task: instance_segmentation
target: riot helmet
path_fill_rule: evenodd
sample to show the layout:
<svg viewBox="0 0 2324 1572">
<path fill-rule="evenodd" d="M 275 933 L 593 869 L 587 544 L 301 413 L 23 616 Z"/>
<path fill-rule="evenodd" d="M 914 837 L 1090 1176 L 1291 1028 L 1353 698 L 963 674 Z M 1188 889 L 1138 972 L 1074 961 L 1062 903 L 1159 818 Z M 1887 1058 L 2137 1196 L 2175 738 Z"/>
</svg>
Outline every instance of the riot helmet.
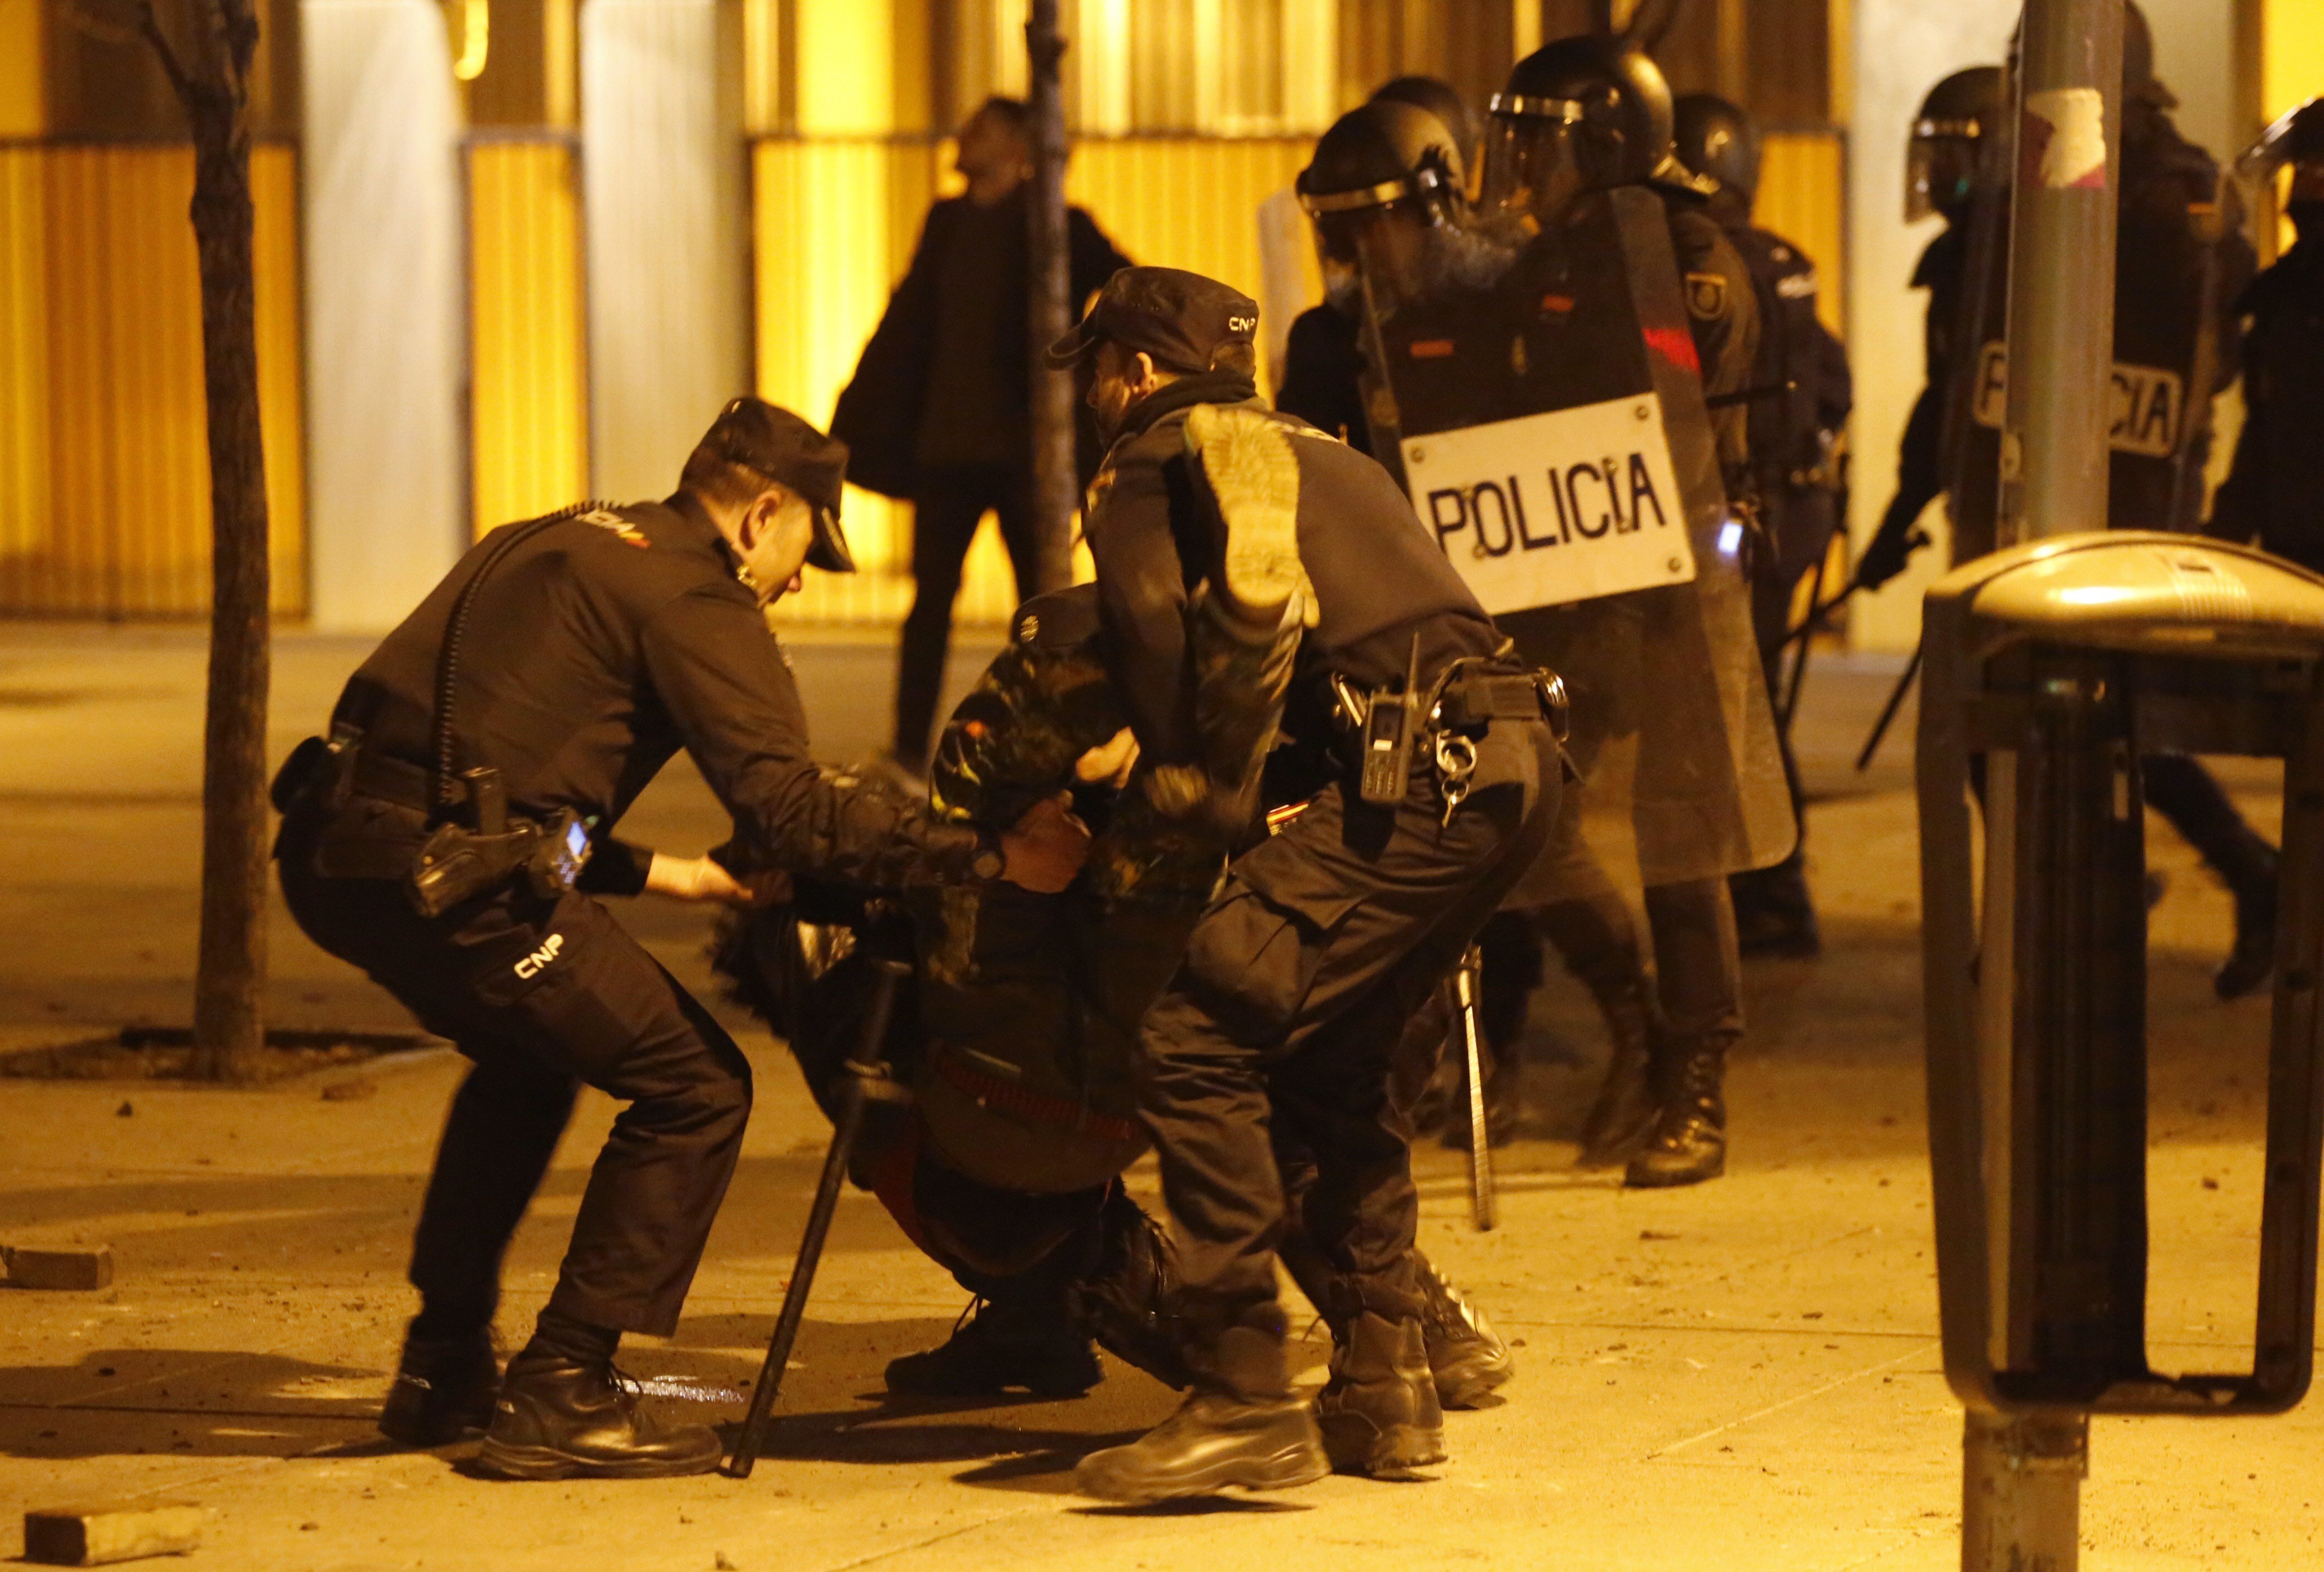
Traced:
<svg viewBox="0 0 2324 1572">
<path fill-rule="evenodd" d="M 1516 64 L 1503 91 L 1493 97 L 1484 158 L 1483 207 L 1545 217 L 1584 191 L 1646 182 L 1708 196 L 1712 185 L 1679 164 L 1672 152 L 1673 110 L 1670 91 L 1661 70 L 1644 51 L 1619 39 L 1586 33 L 1552 42 Z"/>
<path fill-rule="evenodd" d="M 1476 110 L 1464 95 L 1448 82 L 1434 77 L 1414 75 L 1397 78 L 1374 91 L 1368 101 L 1400 103 L 1415 106 L 1436 117 L 1452 135 L 1462 157 L 1463 170 L 1473 179 L 1477 172 L 1482 130 Z"/>
<path fill-rule="evenodd" d="M 1747 111 L 1715 94 L 1695 93 L 1678 97 L 1674 107 L 1674 143 L 1676 160 L 1696 175 L 1715 183 L 1713 200 L 1733 206 L 1738 217 L 1748 217 L 1759 179 L 1760 143 L 1757 127 Z"/>
<path fill-rule="evenodd" d="M 2280 117 L 2236 162 L 2236 176 L 2256 190 L 2272 187 L 2279 171 L 2288 166 L 2293 171 L 2291 187 L 2283 209 L 2305 239 L 2312 236 L 2324 239 L 2324 97 L 2313 98 Z"/>
<path fill-rule="evenodd" d="M 1463 161 L 1452 132 L 1434 115 L 1402 101 L 1373 101 L 1344 115 L 1320 138 L 1309 165 L 1296 178 L 1295 191 L 1313 222 L 1328 297 L 1342 310 L 1356 310 L 1364 279 L 1398 300 L 1420 293 L 1431 232 L 1454 229 L 1467 215 Z"/>
<path fill-rule="evenodd" d="M 1984 138 L 1998 129 L 2004 110 L 2005 76 L 2002 68 L 1980 65 L 1952 73 L 1935 85 L 1924 98 L 1912 127 L 1907 152 L 1905 219 L 1910 224 L 1937 213 L 1954 222 L 1966 211 L 1978 170 Z"/>
</svg>

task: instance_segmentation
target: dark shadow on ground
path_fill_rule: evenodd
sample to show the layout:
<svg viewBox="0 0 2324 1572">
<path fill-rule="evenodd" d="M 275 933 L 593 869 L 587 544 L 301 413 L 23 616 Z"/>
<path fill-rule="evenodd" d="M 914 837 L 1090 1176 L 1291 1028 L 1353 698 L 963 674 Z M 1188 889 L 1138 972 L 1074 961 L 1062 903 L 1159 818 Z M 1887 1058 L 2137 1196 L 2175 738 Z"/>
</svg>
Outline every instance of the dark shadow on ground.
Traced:
<svg viewBox="0 0 2324 1572">
<path fill-rule="evenodd" d="M 369 1438 L 386 1373 L 357 1367 L 318 1364 L 274 1355 L 215 1350 L 117 1349 L 91 1351 L 73 1365 L 0 1367 L 0 1454 L 47 1459 L 147 1454 L 221 1456 L 293 1456 Z M 364 1388 L 364 1396 L 346 1395 L 351 1385 Z"/>
</svg>

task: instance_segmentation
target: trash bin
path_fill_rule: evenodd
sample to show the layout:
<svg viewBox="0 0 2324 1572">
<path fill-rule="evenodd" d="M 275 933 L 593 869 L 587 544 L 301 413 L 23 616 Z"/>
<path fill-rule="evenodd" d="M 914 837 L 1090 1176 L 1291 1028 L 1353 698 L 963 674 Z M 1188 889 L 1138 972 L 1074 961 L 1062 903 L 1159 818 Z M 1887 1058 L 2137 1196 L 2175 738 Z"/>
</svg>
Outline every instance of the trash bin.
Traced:
<svg viewBox="0 0 2324 1572">
<path fill-rule="evenodd" d="M 2324 579 L 2248 549 L 2165 533 L 2108 532 L 2051 537 L 1972 561 L 1935 584 L 1926 595 L 1917 773 L 1922 851 L 1929 1113 L 1945 1374 L 1971 1416 L 1964 1565 L 1986 1495 L 2046 1475 L 2065 1479 L 2066 1557 L 2089 1414 L 2239 1415 L 2282 1411 L 2301 1400 L 2311 1374 L 2324 1078 L 2317 997 L 2324 918 Z M 2142 757 L 2172 751 L 2284 759 L 2284 838 L 2270 1062 L 2256 1343 L 2248 1369 L 2162 1375 L 2146 1362 L 2146 950 Z"/>
</svg>

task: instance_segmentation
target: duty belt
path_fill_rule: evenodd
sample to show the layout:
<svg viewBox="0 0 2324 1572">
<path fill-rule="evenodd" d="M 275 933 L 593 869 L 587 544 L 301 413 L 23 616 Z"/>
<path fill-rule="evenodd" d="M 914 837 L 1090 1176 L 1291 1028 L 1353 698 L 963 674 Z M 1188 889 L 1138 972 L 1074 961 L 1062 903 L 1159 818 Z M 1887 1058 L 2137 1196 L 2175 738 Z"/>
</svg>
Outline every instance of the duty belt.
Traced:
<svg viewBox="0 0 2324 1572">
<path fill-rule="evenodd" d="M 975 1069 L 957 1052 L 938 1044 L 930 1055 L 934 1069 L 944 1080 L 983 1107 L 1010 1114 L 1041 1124 L 1127 1143 L 1143 1139 L 1143 1131 L 1130 1120 L 1101 1114 L 1069 1099 L 1046 1095 Z"/>
</svg>

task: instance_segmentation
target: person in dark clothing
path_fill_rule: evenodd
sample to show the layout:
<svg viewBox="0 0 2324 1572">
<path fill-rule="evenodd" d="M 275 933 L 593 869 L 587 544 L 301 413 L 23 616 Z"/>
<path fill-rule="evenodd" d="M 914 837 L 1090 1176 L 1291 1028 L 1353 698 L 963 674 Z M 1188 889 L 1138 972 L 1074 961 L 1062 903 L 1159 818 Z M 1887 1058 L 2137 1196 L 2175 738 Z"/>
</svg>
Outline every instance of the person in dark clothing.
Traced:
<svg viewBox="0 0 2324 1572">
<path fill-rule="evenodd" d="M 1953 386 L 1960 338 L 1977 330 L 1963 319 L 1963 297 L 1969 267 L 1971 206 L 1985 137 L 1997 132 L 2003 109 L 2004 73 L 1998 66 L 1979 66 L 1955 72 L 1937 83 L 1924 97 L 1914 125 L 1908 155 L 1906 222 L 1939 214 L 1945 225 L 1917 262 L 1910 285 L 1930 291 L 1924 324 L 1924 384 L 1908 417 L 1899 451 L 1897 489 L 1874 537 L 1858 559 L 1854 582 L 1863 590 L 1875 590 L 1903 571 L 1912 552 L 1927 539 L 1914 532 L 1920 515 L 1945 490 L 1941 442 L 1949 390 Z"/>
<path fill-rule="evenodd" d="M 1750 222 L 1759 166 L 1758 130 L 1742 109 L 1713 95 L 1692 93 L 1674 102 L 1675 147 L 1680 162 L 1715 186 L 1707 208 L 1745 262 L 1757 304 L 1761 333 L 1747 418 L 1750 458 L 1763 533 L 1752 574 L 1753 621 L 1771 701 L 1775 703 L 1793 603 L 1799 585 L 1824 558 L 1837 524 L 1837 448 L 1853 399 L 1845 349 L 1817 316 L 1818 275 L 1814 263 L 1790 242 Z M 1820 939 L 1805 874 L 1803 800 L 1787 733 L 1777 729 L 1801 836 L 1791 855 L 1774 866 L 1736 874 L 1729 880 L 1741 952 L 1803 957 L 1820 953 Z"/>
<path fill-rule="evenodd" d="M 2241 162 L 2252 175 L 2271 178 L 2285 163 L 2292 170 L 2284 212 L 2295 227 L 2296 242 L 2242 291 L 2233 309 L 2248 324 L 2245 337 L 2245 419 L 2228 476 L 2216 493 L 2207 532 L 2218 538 L 2255 543 L 2313 572 L 2324 573 L 2324 99 L 2313 99 L 2282 117 Z"/>
<path fill-rule="evenodd" d="M 1032 511 L 1027 181 L 1030 171 L 1029 120 L 1021 101 L 994 97 L 978 109 L 960 131 L 957 167 L 969 189 L 932 207 L 912 260 L 835 411 L 832 433 L 852 449 L 851 481 L 913 504 L 914 604 L 903 627 L 899 662 L 893 757 L 910 775 L 924 773 L 964 558 L 985 513 L 995 513 L 1021 600 L 1037 589 Z M 1067 212 L 1069 288 L 1076 307 L 1127 261 L 1083 208 Z"/>
<path fill-rule="evenodd" d="M 1398 1475 L 1443 1456 L 1443 1412 L 1427 1366 L 1408 1141 L 1388 1086 L 1400 1035 L 1545 841 L 1563 780 L 1541 694 L 1381 467 L 1321 432 L 1266 408 L 1254 389 L 1257 305 L 1221 283 L 1172 269 L 1136 268 L 1115 276 L 1052 359 L 1078 366 L 1111 448 L 1087 511 L 1111 677 L 1145 758 L 1168 764 L 1201 762 L 1259 706 L 1280 705 L 1280 731 L 1312 762 L 1309 794 L 1295 816 L 1237 858 L 1194 927 L 1183 960 L 1141 1025 L 1137 1103 L 1157 1150 L 1184 1273 L 1179 1311 L 1192 1391 L 1175 1416 L 1139 1441 L 1086 1457 L 1075 1474 L 1082 1493 L 1121 1503 L 1309 1483 L 1332 1467 Z M 1335 1335 L 1332 1374 L 1312 1409 L 1290 1392 L 1274 1253 L 1286 1209 L 1270 1131 L 1300 1133 L 1317 1172 L 1303 1201 L 1303 1225 L 1342 1275 L 1344 1302 L 1323 1308 Z M 1285 685 L 1236 707 L 1205 706 L 1187 685 L 1187 606 L 1218 598 L 1259 626 L 1298 617 L 1306 629 Z M 1372 745 L 1401 715 L 1422 733 L 1411 753 Z M 1369 742 L 1337 718 L 1360 707 Z"/>
<path fill-rule="evenodd" d="M 2241 231 L 2238 202 L 2210 156 L 2181 134 L 2168 113 L 2177 100 L 2154 75 L 2152 35 L 2138 6 L 2126 5 L 2114 350 L 2118 374 L 2131 384 L 2168 377 L 2184 390 L 2169 441 L 2144 448 L 2117 430 L 2110 443 L 2107 522 L 2113 528 L 2187 531 L 2199 520 L 2213 396 L 2236 378 L 2244 344 L 2236 307 L 2256 262 Z M 1931 324 L 1932 349 L 1939 331 L 1937 297 L 1984 285 L 1982 293 L 1956 309 L 1963 342 L 1945 345 L 1951 393 L 1933 379 L 1907 428 L 1898 495 L 1858 567 L 1858 585 L 1875 588 L 1900 572 L 1921 537 L 1911 531 L 1932 485 L 1950 485 L 1956 563 L 1993 549 L 2000 421 L 1985 399 L 1964 399 L 1959 381 L 1999 349 L 2007 242 L 2005 190 L 1992 195 L 1998 231 L 1987 280 L 1963 276 L 1933 281 Z M 2236 938 L 2214 982 L 2223 999 L 2257 988 L 2273 970 L 2276 855 L 2195 757 L 2153 754 L 2142 762 L 2147 800 L 2226 884 L 2236 901 Z M 1923 259 L 1967 273 L 1975 267 L 1966 243 Z M 1961 458 L 1938 453 L 1950 419 Z"/>
<path fill-rule="evenodd" d="M 798 693 L 762 614 L 803 567 L 851 568 L 836 518 L 846 450 L 790 413 L 746 397 L 727 405 L 685 467 L 679 490 L 662 504 L 581 505 L 490 532 L 355 671 L 333 711 L 330 739 L 303 743 L 277 779 L 279 874 L 290 913 L 317 945 L 364 971 L 475 1062 L 450 1113 L 415 1237 L 410 1277 L 422 1299 L 380 1426 L 394 1440 L 435 1446 L 489 1422 L 478 1467 L 503 1477 L 655 1476 L 708 1471 L 721 1452 L 708 1427 L 663 1429 L 638 1411 L 611 1367 L 622 1332 L 670 1335 L 735 1161 L 751 1103 L 750 1069 L 728 1035 L 611 917 L 595 895 L 662 892 L 740 901 L 745 877 L 793 868 L 878 887 L 1004 877 L 1038 889 L 1060 889 L 1078 869 L 1087 833 L 1052 800 L 1001 837 L 944 822 L 811 762 Z M 628 1103 L 590 1177 L 558 1282 L 532 1338 L 500 1378 L 490 1345 L 501 1259 L 586 1083 Z M 613 838 L 629 805 L 681 746 L 734 818 L 735 837 L 710 861 L 678 862 Z"/>
<path fill-rule="evenodd" d="M 2292 171 L 2284 211 L 2296 227 L 2296 243 L 2242 291 L 2233 308 L 2247 325 L 2244 338 L 2245 420 L 2228 475 L 2214 496 L 2207 534 L 2260 546 L 2312 572 L 2324 573 L 2324 99 L 2312 99 L 2281 118 L 2240 162 L 2246 179 L 2270 182 L 2286 163 Z M 2207 772 L 2184 759 L 2166 786 L 2190 800 L 2201 821 L 2228 827 L 2223 841 L 2264 866 L 2263 874 L 2236 886 L 2238 941 L 2214 979 L 2220 997 L 2236 998 L 2257 990 L 2273 972 L 2273 859 L 2256 856 L 2254 832 L 2233 833 L 2243 822 Z M 2155 790 L 2155 759 L 2148 762 L 2146 785 L 2151 799 Z M 2265 910 L 2246 913 L 2246 901 L 2265 902 Z"/>
<path fill-rule="evenodd" d="M 1754 482 L 1745 393 L 1751 386 L 1761 332 L 1757 300 L 1742 257 L 1707 208 L 1708 184 L 1676 159 L 1671 94 L 1660 70 L 1644 52 L 1610 37 L 1580 35 L 1554 42 L 1517 62 L 1494 104 L 1483 189 L 1484 200 L 1507 220 L 1543 228 L 1584 192 L 1633 186 L 1650 190 L 1662 202 L 1686 304 L 1688 332 L 1706 396 L 1725 495 L 1748 517 Z M 1660 1017 L 1646 1054 L 1618 1051 L 1585 1128 L 1585 1159 L 1626 1161 L 1625 1184 L 1654 1188 L 1698 1183 L 1723 1173 L 1726 1156 L 1724 1064 L 1743 1030 L 1742 980 L 1734 913 L 1724 874 L 1649 882 L 1643 896 L 1655 956 Z M 1586 946 L 1620 944 L 1631 926 L 1602 874 L 1582 885 L 1601 920 L 1575 911 L 1568 942 Z M 1545 656 L 1555 614 L 1508 613 L 1502 619 L 1521 652 Z M 1567 948 L 1567 965 L 1582 976 L 1619 976 L 1627 957 Z M 1716 691 L 1719 650 L 1692 679 Z M 1529 362 L 1565 375 L 1564 358 L 1538 353 Z"/>
</svg>

